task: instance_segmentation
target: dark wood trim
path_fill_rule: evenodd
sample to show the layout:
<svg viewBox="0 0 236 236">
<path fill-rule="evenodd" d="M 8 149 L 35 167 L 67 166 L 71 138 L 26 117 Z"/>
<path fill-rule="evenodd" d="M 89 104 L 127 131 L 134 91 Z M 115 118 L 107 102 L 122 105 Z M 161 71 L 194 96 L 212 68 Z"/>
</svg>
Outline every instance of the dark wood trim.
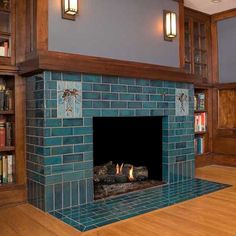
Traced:
<svg viewBox="0 0 236 236">
<path fill-rule="evenodd" d="M 228 19 L 229 18 L 236 17 L 236 8 L 235 8 L 233 9 L 232 9 L 218 13 L 214 14 L 211 16 L 212 20 L 212 22 L 216 22 L 222 20 Z"/>
<path fill-rule="evenodd" d="M 201 12 L 191 8 L 185 7 L 185 14 L 186 16 L 190 16 L 196 18 L 200 21 L 205 21 L 210 19 L 211 15 L 210 15 L 206 13 Z"/>
<path fill-rule="evenodd" d="M 197 89 L 204 89 L 213 88 L 213 85 L 210 83 L 204 83 L 200 81 L 199 83 L 198 81 L 194 83 L 194 87 Z"/>
<path fill-rule="evenodd" d="M 180 68 L 183 69 L 184 69 L 185 63 L 185 46 L 184 29 L 184 4 L 183 0 L 182 0 L 180 1 L 179 2 L 179 52 Z"/>
<path fill-rule="evenodd" d="M 213 164 L 228 166 L 232 167 L 236 167 L 236 155 L 232 155 L 218 154 L 213 154 Z"/>
<path fill-rule="evenodd" d="M 213 137 L 214 143 L 217 137 L 218 121 L 218 90 L 217 88 L 213 88 L 212 93 L 213 91 L 212 107 L 213 105 L 213 113 L 214 115 L 212 116 L 213 132 Z M 214 149 L 213 150 L 214 152 Z"/>
<path fill-rule="evenodd" d="M 25 58 L 27 41 L 26 38 L 27 33 L 26 32 L 27 21 L 26 16 L 26 0 L 22 0 L 20 1 L 16 1 L 16 63 L 18 63 L 24 60 Z"/>
<path fill-rule="evenodd" d="M 15 75 L 18 71 L 18 67 L 9 65 L 0 65 L 0 74 L 3 75 Z"/>
<path fill-rule="evenodd" d="M 15 54 L 16 48 L 16 39 L 15 41 L 16 35 L 16 1 L 18 0 L 11 0 L 11 65 L 15 65 L 16 63 L 16 52 Z"/>
<path fill-rule="evenodd" d="M 25 61 L 19 64 L 19 75 L 28 76 L 39 73 L 42 71 L 42 68 L 40 68 L 39 63 L 39 58 L 37 55 L 36 57 Z"/>
<path fill-rule="evenodd" d="M 0 152 L 5 152 L 14 151 L 15 149 L 15 147 L 14 146 L 10 146 L 8 147 L 2 147 L 0 148 Z"/>
<path fill-rule="evenodd" d="M 207 91 L 207 98 L 206 102 L 207 112 L 207 135 L 208 141 L 207 139 L 208 148 L 208 152 L 210 152 L 210 154 L 213 150 L 213 125 L 212 121 L 214 113 L 213 112 L 213 89 L 211 88 L 210 87 Z"/>
<path fill-rule="evenodd" d="M 37 33 L 37 46 L 36 46 L 38 51 L 48 51 L 48 0 L 37 0 L 37 21 L 36 19 L 37 25 L 37 29 L 36 27 Z"/>
<path fill-rule="evenodd" d="M 236 82 L 234 83 L 222 83 L 214 84 L 214 88 L 215 87 L 219 89 L 236 89 Z"/>
<path fill-rule="evenodd" d="M 26 202 L 26 186 L 24 185 L 15 185 L 9 186 L 9 185 L 5 187 L 0 187 L 0 207 L 1 207 L 13 204 L 17 204 Z"/>
<path fill-rule="evenodd" d="M 216 133 L 217 136 L 221 138 L 223 137 L 226 138 L 236 138 L 236 128 L 217 128 Z"/>
<path fill-rule="evenodd" d="M 196 168 L 198 168 L 206 166 L 211 165 L 213 164 L 213 160 L 212 155 L 211 153 L 206 153 L 208 154 L 198 155 L 196 156 L 195 160 L 195 164 Z"/>
<path fill-rule="evenodd" d="M 128 61 L 123 61 L 112 59 L 103 58 L 73 54 L 64 53 L 56 52 L 41 53 L 35 58 L 22 63 L 19 65 L 20 69 L 20 74 L 26 76 L 34 74 L 44 70 L 62 71 L 66 72 L 99 74 L 106 75 L 115 76 L 130 77 L 150 79 L 173 81 L 192 83 L 195 81 L 194 76 L 183 72 L 178 68 L 169 67 L 157 65 Z"/>
<path fill-rule="evenodd" d="M 217 23 L 212 21 L 211 22 L 211 31 L 212 53 L 212 79 L 211 77 L 212 83 L 218 83 L 219 79 L 219 74 L 218 51 L 218 40 Z"/>
<path fill-rule="evenodd" d="M 25 95 L 26 97 L 25 84 L 26 83 L 25 79 L 19 76 L 15 76 L 15 137 L 16 143 L 15 147 L 16 159 L 16 182 L 19 184 L 25 184 L 26 182 L 26 163 L 25 156 L 26 154 L 25 149 L 26 151 L 25 143 L 26 145 L 25 136 L 25 122 L 26 118 L 25 111 L 26 113 L 25 104 Z"/>
</svg>

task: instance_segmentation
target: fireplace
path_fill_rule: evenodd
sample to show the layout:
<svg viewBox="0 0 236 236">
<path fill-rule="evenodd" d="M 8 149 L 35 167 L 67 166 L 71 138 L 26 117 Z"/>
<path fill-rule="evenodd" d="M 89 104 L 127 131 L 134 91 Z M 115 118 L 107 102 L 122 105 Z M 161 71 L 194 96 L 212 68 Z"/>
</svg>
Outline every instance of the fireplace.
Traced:
<svg viewBox="0 0 236 236">
<path fill-rule="evenodd" d="M 109 77 L 103 75 L 85 74 L 69 74 L 61 72 L 45 71 L 41 74 L 27 78 L 27 123 L 26 127 L 27 141 L 27 171 L 29 202 L 43 210 L 50 211 L 92 203 L 96 197 L 94 178 L 94 167 L 112 162 L 113 173 L 117 164 L 126 166 L 123 170 L 129 170 L 131 166 L 138 167 L 148 168 L 148 180 L 162 181 L 167 184 L 178 183 L 194 178 L 194 124 L 194 90 L 192 84 L 144 79 Z M 82 110 L 81 117 L 71 118 L 63 118 L 57 117 L 57 105 L 58 85 L 62 82 L 73 82 L 77 81 L 82 89 Z M 178 115 L 182 105 L 178 103 L 179 94 L 183 91 L 189 94 L 189 114 Z M 146 181 L 131 181 L 132 186 L 136 183 L 142 184 Z M 45 198 L 37 193 L 44 193 Z M 131 128 L 136 131 L 130 133 Z"/>
<path fill-rule="evenodd" d="M 95 199 L 98 199 L 145 188 L 151 187 L 162 184 L 162 117 L 156 116 L 151 117 L 93 117 L 94 143 L 94 195 Z"/>
</svg>

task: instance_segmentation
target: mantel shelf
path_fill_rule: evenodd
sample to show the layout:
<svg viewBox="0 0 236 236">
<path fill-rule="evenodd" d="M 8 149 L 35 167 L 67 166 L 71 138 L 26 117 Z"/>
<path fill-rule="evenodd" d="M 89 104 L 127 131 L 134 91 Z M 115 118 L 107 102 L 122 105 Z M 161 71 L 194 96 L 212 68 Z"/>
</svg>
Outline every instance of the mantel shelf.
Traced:
<svg viewBox="0 0 236 236">
<path fill-rule="evenodd" d="M 29 76 L 34 74 L 39 73 L 45 70 L 64 71 L 75 73 L 86 73 L 106 75 L 115 76 L 119 76 L 135 78 L 172 81 L 179 82 L 190 83 L 194 83 L 195 79 L 196 79 L 195 75 L 190 74 L 186 73 L 179 68 L 162 66 L 153 64 L 149 64 L 137 62 L 129 61 L 125 61 L 114 59 L 104 58 L 74 54 L 55 52 L 48 51 L 50 52 L 39 53 L 36 57 L 22 63 L 19 66 L 20 72 L 19 70 L 20 75 Z"/>
</svg>

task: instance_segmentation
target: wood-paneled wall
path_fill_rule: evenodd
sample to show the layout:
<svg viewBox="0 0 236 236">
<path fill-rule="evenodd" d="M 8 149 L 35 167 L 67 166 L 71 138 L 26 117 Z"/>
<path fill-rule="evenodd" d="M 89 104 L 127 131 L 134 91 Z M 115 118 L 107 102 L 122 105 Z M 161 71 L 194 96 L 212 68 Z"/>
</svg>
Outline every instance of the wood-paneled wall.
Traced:
<svg viewBox="0 0 236 236">
<path fill-rule="evenodd" d="M 219 108 L 218 113 L 219 111 L 219 128 L 225 128 L 230 129 L 235 128 L 236 130 L 236 89 L 221 89 L 223 90 L 219 90 L 219 96 L 218 94 L 219 104 Z"/>
</svg>

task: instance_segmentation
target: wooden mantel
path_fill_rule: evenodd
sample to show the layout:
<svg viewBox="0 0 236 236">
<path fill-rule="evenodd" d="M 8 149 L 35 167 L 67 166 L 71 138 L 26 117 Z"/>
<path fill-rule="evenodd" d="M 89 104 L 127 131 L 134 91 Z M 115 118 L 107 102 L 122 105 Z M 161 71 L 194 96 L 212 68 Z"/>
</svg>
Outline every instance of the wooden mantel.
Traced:
<svg viewBox="0 0 236 236">
<path fill-rule="evenodd" d="M 157 65 L 142 63 L 129 61 L 124 61 L 112 59 L 89 56 L 84 56 L 82 55 L 47 51 L 49 52 L 39 52 L 37 56 L 24 62 L 19 65 L 19 73 L 23 76 L 27 76 L 47 70 L 68 72 L 79 73 L 86 73 L 106 75 L 114 76 L 131 77 L 147 79 L 173 81 L 190 83 L 194 83 L 195 77 L 196 76 L 188 74 L 177 68 L 169 67 Z"/>
</svg>

